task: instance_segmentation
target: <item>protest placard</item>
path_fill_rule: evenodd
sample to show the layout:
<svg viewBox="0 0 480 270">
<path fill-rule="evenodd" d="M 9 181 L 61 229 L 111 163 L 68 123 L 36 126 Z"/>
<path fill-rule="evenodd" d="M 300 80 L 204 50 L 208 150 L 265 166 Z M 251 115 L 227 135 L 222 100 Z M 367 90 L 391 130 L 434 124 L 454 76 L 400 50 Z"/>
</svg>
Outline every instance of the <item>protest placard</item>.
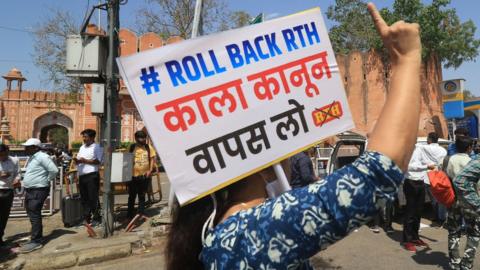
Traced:
<svg viewBox="0 0 480 270">
<path fill-rule="evenodd" d="M 120 72 L 152 139 L 154 145 L 161 158 L 176 195 L 181 204 L 197 199 L 292 155 L 324 138 L 349 129 L 354 126 L 336 61 L 319 7 L 311 10 L 258 24 L 193 39 L 117 59 Z"/>
</svg>

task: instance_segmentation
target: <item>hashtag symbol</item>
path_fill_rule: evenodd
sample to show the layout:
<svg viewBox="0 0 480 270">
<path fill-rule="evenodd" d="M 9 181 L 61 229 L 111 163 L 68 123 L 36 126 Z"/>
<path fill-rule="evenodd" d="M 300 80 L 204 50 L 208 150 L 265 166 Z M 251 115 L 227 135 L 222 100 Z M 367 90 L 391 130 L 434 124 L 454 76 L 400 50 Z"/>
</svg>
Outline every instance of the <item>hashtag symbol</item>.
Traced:
<svg viewBox="0 0 480 270">
<path fill-rule="evenodd" d="M 143 83 L 142 88 L 146 90 L 147 95 L 153 94 L 152 93 L 152 87 L 155 92 L 160 92 L 160 87 L 161 82 L 158 78 L 159 74 L 155 70 L 153 66 L 150 66 L 147 71 L 146 67 L 141 69 L 142 76 L 141 74 L 140 78 Z"/>
</svg>

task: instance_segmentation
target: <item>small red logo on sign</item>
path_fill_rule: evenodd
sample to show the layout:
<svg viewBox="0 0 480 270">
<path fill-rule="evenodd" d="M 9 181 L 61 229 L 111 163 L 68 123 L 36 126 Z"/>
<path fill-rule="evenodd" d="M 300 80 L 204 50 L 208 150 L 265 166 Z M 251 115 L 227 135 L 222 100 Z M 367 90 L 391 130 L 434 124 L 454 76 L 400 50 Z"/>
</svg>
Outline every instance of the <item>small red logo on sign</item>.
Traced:
<svg viewBox="0 0 480 270">
<path fill-rule="evenodd" d="M 319 108 L 315 109 L 312 113 L 313 120 L 315 125 L 318 126 L 323 126 L 324 124 L 340 118 L 343 114 L 341 103 L 337 101 L 334 101 L 334 102 L 321 108 Z"/>
</svg>

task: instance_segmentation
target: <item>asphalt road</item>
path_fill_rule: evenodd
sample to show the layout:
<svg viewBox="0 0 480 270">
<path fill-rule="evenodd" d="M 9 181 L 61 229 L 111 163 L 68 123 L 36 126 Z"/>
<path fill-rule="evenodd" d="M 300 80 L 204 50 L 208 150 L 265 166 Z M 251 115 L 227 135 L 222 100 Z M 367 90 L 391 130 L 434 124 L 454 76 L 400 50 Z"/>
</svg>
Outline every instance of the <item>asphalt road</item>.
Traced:
<svg viewBox="0 0 480 270">
<path fill-rule="evenodd" d="M 367 270 L 374 269 L 383 270 L 410 269 L 448 269 L 447 236 L 447 231 L 442 228 L 434 228 L 430 227 L 422 228 L 420 233 L 422 238 L 430 245 L 430 249 L 419 249 L 415 254 L 404 250 L 400 243 L 402 233 L 400 224 L 394 223 L 395 234 L 387 235 L 382 231 L 377 234 L 373 233 L 365 226 L 313 257 L 311 261 L 315 269 L 363 269 Z M 157 269 L 165 269 L 164 246 L 160 245 L 142 254 L 98 265 L 94 265 L 94 269 L 106 270 Z M 480 259 L 477 257 L 474 269 L 480 269 Z M 429 224 L 429 220 L 424 220 L 424 224 Z M 465 244 L 464 238 L 461 245 Z"/>
</svg>

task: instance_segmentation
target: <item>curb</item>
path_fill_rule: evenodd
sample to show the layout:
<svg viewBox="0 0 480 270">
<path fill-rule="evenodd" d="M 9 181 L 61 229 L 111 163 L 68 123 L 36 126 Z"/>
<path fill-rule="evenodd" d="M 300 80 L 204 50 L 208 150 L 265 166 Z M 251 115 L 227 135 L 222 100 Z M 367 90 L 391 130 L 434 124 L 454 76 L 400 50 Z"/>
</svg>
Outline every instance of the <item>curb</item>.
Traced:
<svg viewBox="0 0 480 270">
<path fill-rule="evenodd" d="M 75 266 L 82 266 L 106 261 L 129 256 L 132 254 L 132 243 L 126 243 L 106 247 L 85 249 L 73 252 L 68 252 L 42 256 L 29 259 L 26 260 L 22 269 L 29 270 L 42 270 L 63 269 Z M 24 260 L 26 259 L 20 258 L 16 260 Z"/>
<path fill-rule="evenodd" d="M 77 266 L 85 266 L 125 257 L 137 254 L 142 250 L 151 246 L 155 243 L 157 244 L 164 241 L 164 237 L 168 234 L 170 227 L 169 225 L 162 225 L 147 231 L 137 232 L 137 240 L 129 242 L 107 246 L 89 248 L 73 251 L 67 251 L 56 253 L 51 253 L 43 254 L 39 256 L 21 257 L 18 258 L 11 264 L 9 269 L 22 270 L 43 270 L 64 269 Z M 63 245 L 59 246 L 60 250 L 63 249 Z"/>
</svg>

